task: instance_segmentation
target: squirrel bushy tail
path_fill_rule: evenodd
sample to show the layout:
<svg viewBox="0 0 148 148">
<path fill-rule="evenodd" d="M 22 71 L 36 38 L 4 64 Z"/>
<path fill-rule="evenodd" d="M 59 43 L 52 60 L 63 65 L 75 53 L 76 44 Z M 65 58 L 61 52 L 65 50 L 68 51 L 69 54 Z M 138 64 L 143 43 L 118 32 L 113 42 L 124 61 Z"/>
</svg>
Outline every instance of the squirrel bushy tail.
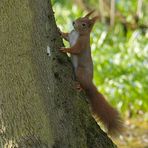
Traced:
<svg viewBox="0 0 148 148">
<path fill-rule="evenodd" d="M 90 84 L 88 88 L 84 88 L 87 96 L 88 96 L 91 106 L 92 112 L 94 115 L 97 122 L 98 120 L 98 119 L 105 125 L 108 130 L 109 134 L 114 135 L 116 135 L 120 133 L 121 131 L 122 133 L 123 127 L 123 123 L 117 110 L 112 107 L 105 99 L 103 95 L 99 92 L 93 83 L 91 84 Z"/>
</svg>

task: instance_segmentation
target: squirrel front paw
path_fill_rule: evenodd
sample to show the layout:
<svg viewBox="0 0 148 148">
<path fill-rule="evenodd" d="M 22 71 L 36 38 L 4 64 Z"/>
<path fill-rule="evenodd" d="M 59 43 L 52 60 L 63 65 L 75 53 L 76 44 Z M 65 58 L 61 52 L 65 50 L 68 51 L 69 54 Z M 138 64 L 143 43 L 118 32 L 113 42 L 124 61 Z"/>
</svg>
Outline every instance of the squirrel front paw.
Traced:
<svg viewBox="0 0 148 148">
<path fill-rule="evenodd" d="M 67 52 L 66 48 L 65 47 L 61 47 L 59 50 L 62 52 Z"/>
</svg>

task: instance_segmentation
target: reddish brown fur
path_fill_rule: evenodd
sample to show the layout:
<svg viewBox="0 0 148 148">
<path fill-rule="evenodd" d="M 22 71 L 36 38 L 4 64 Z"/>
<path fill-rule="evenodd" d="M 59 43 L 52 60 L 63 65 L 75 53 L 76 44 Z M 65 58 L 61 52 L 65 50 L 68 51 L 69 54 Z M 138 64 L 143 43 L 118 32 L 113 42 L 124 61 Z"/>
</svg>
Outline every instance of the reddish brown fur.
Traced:
<svg viewBox="0 0 148 148">
<path fill-rule="evenodd" d="M 89 13 L 85 16 L 86 17 L 80 18 L 74 21 L 74 28 L 75 28 L 74 32 L 79 34 L 78 38 L 74 41 L 76 41 L 70 48 L 66 48 L 62 47 L 60 50 L 63 52 L 67 52 L 71 54 L 71 56 L 75 56 L 74 59 L 76 62 L 76 64 L 74 60 L 75 69 L 75 73 L 77 81 L 79 82 L 81 86 L 85 91 L 89 99 L 91 105 L 92 111 L 94 115 L 96 120 L 100 119 L 108 129 L 109 133 L 114 134 L 121 132 L 123 126 L 122 121 L 120 117 L 118 112 L 111 106 L 109 104 L 105 99 L 103 95 L 98 91 L 97 90 L 92 81 L 93 77 L 93 65 L 91 56 L 90 41 L 90 33 L 92 29 L 94 24 L 99 17 L 98 16 L 94 17 L 91 19 L 87 18 L 93 13 L 93 11 Z M 67 33 L 62 33 L 61 31 L 61 34 L 64 38 L 70 42 L 70 40 L 68 40 L 69 34 Z"/>
<path fill-rule="evenodd" d="M 105 99 L 103 95 L 99 92 L 98 92 L 96 88 L 93 84 L 89 84 L 88 88 L 85 88 L 85 91 L 89 98 L 93 114 L 94 114 L 96 121 L 100 120 L 100 121 L 104 123 L 104 124 L 107 128 L 109 133 L 115 135 L 119 133 L 120 132 L 122 132 L 123 128 L 122 118 L 121 120 L 119 113 L 111 106 L 109 104 Z"/>
<path fill-rule="evenodd" d="M 113 135 L 117 135 L 117 134 L 122 132 L 123 128 L 123 123 L 121 118 L 120 117 L 119 113 L 107 102 L 105 98 L 97 89 L 94 85 L 92 81 L 92 79 L 91 75 L 87 75 L 87 74 L 83 68 L 78 68 L 77 73 L 77 77 L 81 85 L 81 86 L 85 91 L 87 96 L 88 96 L 92 111 L 93 114 L 97 122 L 99 119 L 105 125 L 108 130 L 109 133 Z"/>
</svg>

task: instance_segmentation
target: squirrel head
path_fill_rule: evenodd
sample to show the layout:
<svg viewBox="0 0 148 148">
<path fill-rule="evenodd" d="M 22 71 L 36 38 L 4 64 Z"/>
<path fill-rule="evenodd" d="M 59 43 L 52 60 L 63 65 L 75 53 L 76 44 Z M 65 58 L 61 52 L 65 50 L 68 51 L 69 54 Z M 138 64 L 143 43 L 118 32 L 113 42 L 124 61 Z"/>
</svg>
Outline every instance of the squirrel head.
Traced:
<svg viewBox="0 0 148 148">
<path fill-rule="evenodd" d="M 99 16 L 96 16 L 90 19 L 89 17 L 94 11 L 94 10 L 88 13 L 88 14 L 81 18 L 79 18 L 74 21 L 73 22 L 74 29 L 81 34 L 86 35 L 86 34 L 90 34 L 91 31 L 97 19 L 99 19 Z"/>
</svg>

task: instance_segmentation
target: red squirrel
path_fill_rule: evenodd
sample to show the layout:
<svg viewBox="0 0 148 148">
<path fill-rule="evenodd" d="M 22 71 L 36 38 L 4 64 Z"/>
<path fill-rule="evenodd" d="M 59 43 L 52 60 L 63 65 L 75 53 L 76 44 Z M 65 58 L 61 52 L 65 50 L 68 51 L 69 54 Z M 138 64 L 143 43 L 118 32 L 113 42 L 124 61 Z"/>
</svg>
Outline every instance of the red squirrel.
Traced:
<svg viewBox="0 0 148 148">
<path fill-rule="evenodd" d="M 89 100 L 91 107 L 92 112 L 96 120 L 96 121 L 101 120 L 104 124 L 108 130 L 109 134 L 115 134 L 120 133 L 121 130 L 123 126 L 122 119 L 121 119 L 119 114 L 116 109 L 115 109 L 107 102 L 105 98 L 97 89 L 93 83 L 93 64 L 91 55 L 90 38 L 90 34 L 95 23 L 99 16 L 96 16 L 90 19 L 89 16 L 95 11 L 91 11 L 84 17 L 76 19 L 73 23 L 74 30 L 73 30 L 69 33 L 64 33 L 60 31 L 61 36 L 70 43 L 70 48 L 63 48 L 65 47 L 60 48 L 60 51 L 70 53 L 75 74 L 76 78 L 76 79 L 80 84 L 80 85 L 85 92 L 89 99 Z"/>
</svg>

